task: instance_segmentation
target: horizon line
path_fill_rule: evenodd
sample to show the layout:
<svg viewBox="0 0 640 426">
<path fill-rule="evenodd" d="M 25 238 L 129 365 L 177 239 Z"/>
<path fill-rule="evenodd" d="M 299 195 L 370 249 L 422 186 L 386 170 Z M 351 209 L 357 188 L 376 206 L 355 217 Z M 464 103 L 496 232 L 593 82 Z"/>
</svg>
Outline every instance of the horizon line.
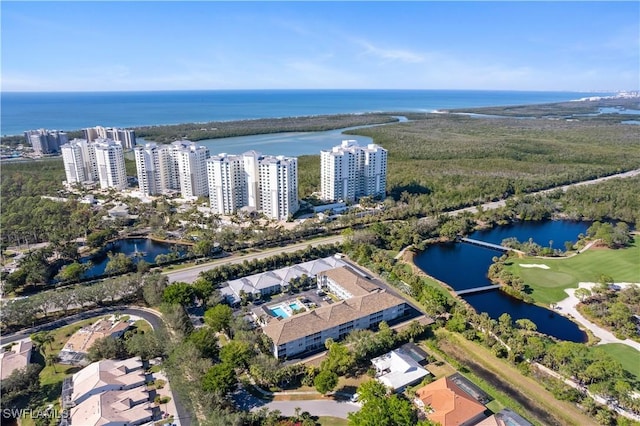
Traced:
<svg viewBox="0 0 640 426">
<path fill-rule="evenodd" d="M 47 93 L 111 93 L 135 93 L 170 92 L 263 92 L 276 91 L 280 92 L 309 91 L 324 92 L 336 91 L 394 91 L 398 92 L 405 91 L 439 91 L 494 92 L 530 92 L 567 93 L 609 93 L 632 92 L 640 91 L 640 88 L 636 89 L 597 89 L 583 90 L 557 89 L 553 90 L 547 89 L 460 89 L 453 88 L 425 89 L 373 88 L 292 88 L 248 88 L 246 89 L 142 89 L 138 90 L 134 89 L 126 90 L 4 90 L 0 91 L 0 95 L 5 94 L 31 93 L 36 94 Z"/>
</svg>

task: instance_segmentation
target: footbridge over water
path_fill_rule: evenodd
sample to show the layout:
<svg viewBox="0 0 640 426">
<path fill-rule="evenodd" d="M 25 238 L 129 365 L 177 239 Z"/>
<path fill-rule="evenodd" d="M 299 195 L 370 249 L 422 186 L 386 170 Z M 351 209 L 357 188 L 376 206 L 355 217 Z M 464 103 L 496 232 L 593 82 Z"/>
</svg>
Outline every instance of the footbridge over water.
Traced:
<svg viewBox="0 0 640 426">
<path fill-rule="evenodd" d="M 462 295 L 466 295 L 475 293 L 480 292 L 496 289 L 501 287 L 502 286 L 498 284 L 496 285 L 491 285 L 473 288 L 471 289 L 467 289 L 456 291 L 456 295 L 460 296 Z"/>
<path fill-rule="evenodd" d="M 504 251 L 508 251 L 512 250 L 511 248 L 504 246 L 487 242 L 463 237 L 464 238 L 460 238 L 460 241 L 479 246 L 497 250 Z"/>
</svg>

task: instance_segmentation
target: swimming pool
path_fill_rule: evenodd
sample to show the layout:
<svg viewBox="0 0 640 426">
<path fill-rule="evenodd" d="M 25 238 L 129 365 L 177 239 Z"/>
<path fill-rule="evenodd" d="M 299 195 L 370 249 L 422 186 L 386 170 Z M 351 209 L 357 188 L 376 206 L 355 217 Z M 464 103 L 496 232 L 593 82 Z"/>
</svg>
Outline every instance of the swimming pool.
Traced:
<svg viewBox="0 0 640 426">
<path fill-rule="evenodd" d="M 268 307 L 274 315 L 281 318 L 287 318 L 291 316 L 294 311 L 304 310 L 305 306 L 297 301 L 291 302 L 284 302 L 280 304 Z"/>
<path fill-rule="evenodd" d="M 287 314 L 281 306 L 275 306 L 277 307 L 272 307 L 270 308 L 273 314 L 281 318 L 286 318 L 290 316 L 291 315 Z"/>
</svg>

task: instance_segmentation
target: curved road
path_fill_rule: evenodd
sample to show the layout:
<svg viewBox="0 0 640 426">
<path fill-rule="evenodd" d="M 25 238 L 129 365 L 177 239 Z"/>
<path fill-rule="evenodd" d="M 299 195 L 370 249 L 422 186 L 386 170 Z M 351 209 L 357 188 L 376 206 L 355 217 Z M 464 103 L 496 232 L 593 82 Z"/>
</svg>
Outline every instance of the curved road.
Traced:
<svg viewBox="0 0 640 426">
<path fill-rule="evenodd" d="M 35 332 L 53 330 L 76 322 L 105 314 L 111 314 L 116 312 L 127 315 L 134 315 L 142 318 L 148 322 L 153 329 L 163 329 L 165 326 L 164 322 L 159 313 L 146 308 L 140 308 L 125 306 L 117 306 L 100 308 L 76 314 L 45 324 L 0 337 L 0 345 L 4 345 L 8 343 L 26 338 Z M 179 399 L 179 395 L 175 392 L 173 392 L 174 401 L 180 426 L 191 426 L 191 416 Z"/>
</svg>

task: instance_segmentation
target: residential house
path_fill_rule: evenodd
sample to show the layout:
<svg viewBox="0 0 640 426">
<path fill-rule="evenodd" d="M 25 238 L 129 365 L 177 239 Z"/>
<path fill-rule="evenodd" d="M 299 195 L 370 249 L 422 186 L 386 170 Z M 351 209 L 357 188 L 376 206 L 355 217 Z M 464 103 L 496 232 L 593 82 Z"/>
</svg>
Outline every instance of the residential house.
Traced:
<svg viewBox="0 0 640 426">
<path fill-rule="evenodd" d="M 425 386 L 417 390 L 415 402 L 420 408 L 424 410 L 426 415 L 431 421 L 439 423 L 443 426 L 469 426 L 474 425 L 487 417 L 483 414 L 487 408 L 463 390 L 452 380 L 448 377 L 444 377 Z"/>
<path fill-rule="evenodd" d="M 33 345 L 29 339 L 21 340 L 13 344 L 9 350 L 0 353 L 0 379 L 3 380 L 9 377 L 13 371 L 24 368 L 29 364 Z"/>
<path fill-rule="evenodd" d="M 371 361 L 376 370 L 376 379 L 391 389 L 395 392 L 401 392 L 408 386 L 418 383 L 425 377 L 431 373 L 422 367 L 419 362 L 412 357 L 410 353 L 405 352 L 402 348 L 398 348 L 379 357 L 375 358 Z"/>
</svg>

